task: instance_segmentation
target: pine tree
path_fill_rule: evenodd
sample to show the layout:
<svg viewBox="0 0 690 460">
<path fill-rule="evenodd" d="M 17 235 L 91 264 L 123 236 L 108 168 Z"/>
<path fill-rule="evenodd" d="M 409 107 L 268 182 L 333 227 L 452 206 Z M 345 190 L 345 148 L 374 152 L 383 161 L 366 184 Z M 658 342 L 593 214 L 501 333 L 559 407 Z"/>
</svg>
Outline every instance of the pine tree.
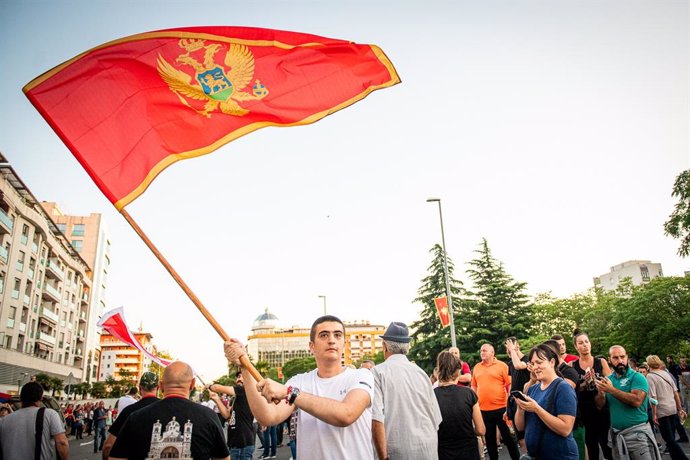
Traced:
<svg viewBox="0 0 690 460">
<path fill-rule="evenodd" d="M 509 336 L 524 338 L 531 323 L 531 307 L 526 291 L 526 283 L 516 281 L 506 272 L 502 263 L 494 258 L 486 240 L 483 239 L 479 249 L 475 251 L 479 256 L 468 264 L 472 267 L 466 271 L 473 282 L 474 286 L 469 298 L 475 302 L 466 302 L 464 327 L 458 333 L 460 339 L 459 346 L 465 359 L 475 363 L 478 358 L 478 351 L 482 344 L 489 343 L 495 347 L 497 355 L 503 352 L 502 345 Z"/>
<path fill-rule="evenodd" d="M 412 346 L 408 357 L 429 374 L 435 366 L 436 357 L 439 352 L 451 346 L 450 327 L 442 328 L 434 302 L 435 298 L 446 296 L 446 289 L 444 267 L 444 252 L 441 246 L 436 243 L 429 252 L 433 254 L 433 259 L 428 269 L 429 275 L 422 279 L 422 285 L 418 290 L 418 296 L 413 302 L 422 304 L 423 308 L 417 321 L 411 324 L 412 334 Z M 454 323 L 457 331 L 462 321 L 460 313 L 463 301 L 460 296 L 465 292 L 461 282 L 453 278 L 454 266 L 452 260 L 448 257 L 448 271 L 453 307 Z"/>
</svg>

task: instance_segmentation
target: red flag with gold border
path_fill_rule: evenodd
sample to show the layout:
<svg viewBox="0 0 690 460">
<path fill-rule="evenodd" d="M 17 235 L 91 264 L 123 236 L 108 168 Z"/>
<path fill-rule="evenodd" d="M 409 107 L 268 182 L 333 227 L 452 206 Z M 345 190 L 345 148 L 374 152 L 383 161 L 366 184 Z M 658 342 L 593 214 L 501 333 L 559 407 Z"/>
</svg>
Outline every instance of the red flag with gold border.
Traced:
<svg viewBox="0 0 690 460">
<path fill-rule="evenodd" d="M 439 298 L 435 298 L 434 301 L 440 321 L 441 321 L 442 327 L 448 327 L 450 324 L 449 308 L 448 307 L 447 297 L 441 297 Z"/>
<path fill-rule="evenodd" d="M 25 94 L 75 156 L 107 198 L 120 210 L 140 195 L 160 172 L 174 162 L 206 154 L 239 137 L 266 126 L 292 126 L 312 123 L 360 100 L 375 90 L 398 84 L 400 80 L 391 62 L 379 47 L 301 33 L 246 27 L 188 27 L 144 33 L 112 41 L 85 52 L 38 77 L 24 87 Z"/>
</svg>

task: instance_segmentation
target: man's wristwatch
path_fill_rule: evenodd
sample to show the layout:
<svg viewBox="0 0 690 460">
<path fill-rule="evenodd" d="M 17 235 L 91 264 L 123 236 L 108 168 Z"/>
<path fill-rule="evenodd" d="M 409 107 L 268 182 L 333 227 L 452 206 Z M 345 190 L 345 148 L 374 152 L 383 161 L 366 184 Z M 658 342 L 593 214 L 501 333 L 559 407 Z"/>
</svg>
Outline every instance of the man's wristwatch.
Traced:
<svg viewBox="0 0 690 460">
<path fill-rule="evenodd" d="M 291 386 L 287 388 L 286 402 L 290 405 L 292 405 L 297 397 L 300 393 L 300 392 L 299 388 Z"/>
</svg>

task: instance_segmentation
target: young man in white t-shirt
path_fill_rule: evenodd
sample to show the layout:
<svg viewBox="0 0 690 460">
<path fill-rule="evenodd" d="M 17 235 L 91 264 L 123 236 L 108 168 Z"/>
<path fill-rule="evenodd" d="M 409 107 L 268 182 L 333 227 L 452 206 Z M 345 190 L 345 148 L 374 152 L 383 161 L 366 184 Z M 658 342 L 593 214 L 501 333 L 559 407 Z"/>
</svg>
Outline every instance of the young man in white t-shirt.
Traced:
<svg viewBox="0 0 690 460">
<path fill-rule="evenodd" d="M 374 454 L 371 439 L 371 408 L 374 381 L 372 373 L 366 369 L 355 370 L 341 366 L 341 359 L 345 344 L 345 329 L 341 319 L 328 315 L 317 319 L 311 327 L 309 347 L 316 360 L 317 368 L 310 372 L 294 376 L 284 385 L 269 379 L 261 380 L 258 384 L 246 369 L 242 368 L 247 397 L 253 414 L 263 426 L 276 425 L 287 418 L 294 411 L 299 409 L 297 431 L 297 451 L 300 459 L 311 459 L 336 460 L 348 458 L 363 460 L 374 460 Z M 229 362 L 239 366 L 241 356 L 247 354 L 244 346 L 235 339 L 225 343 L 225 354 Z"/>
</svg>

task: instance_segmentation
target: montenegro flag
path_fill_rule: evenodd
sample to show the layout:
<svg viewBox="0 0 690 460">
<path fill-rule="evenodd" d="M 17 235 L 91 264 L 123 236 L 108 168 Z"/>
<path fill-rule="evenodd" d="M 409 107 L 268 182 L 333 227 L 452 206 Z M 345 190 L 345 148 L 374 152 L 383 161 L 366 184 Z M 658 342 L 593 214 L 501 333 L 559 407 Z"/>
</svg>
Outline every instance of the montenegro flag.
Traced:
<svg viewBox="0 0 690 460">
<path fill-rule="evenodd" d="M 434 301 L 440 320 L 442 327 L 449 327 L 450 323 L 449 307 L 448 306 L 447 297 L 441 297 L 439 298 L 435 298 Z"/>
<path fill-rule="evenodd" d="M 38 77 L 24 87 L 25 94 L 75 156 L 107 198 L 120 210 L 139 196 L 162 170 L 176 161 L 206 154 L 241 136 L 266 126 L 292 126 L 312 123 L 362 99 L 374 90 L 398 84 L 400 80 L 392 64 L 379 47 L 300 33 L 246 27 L 190 27 L 144 33 L 112 41 L 85 52 Z"/>
</svg>

